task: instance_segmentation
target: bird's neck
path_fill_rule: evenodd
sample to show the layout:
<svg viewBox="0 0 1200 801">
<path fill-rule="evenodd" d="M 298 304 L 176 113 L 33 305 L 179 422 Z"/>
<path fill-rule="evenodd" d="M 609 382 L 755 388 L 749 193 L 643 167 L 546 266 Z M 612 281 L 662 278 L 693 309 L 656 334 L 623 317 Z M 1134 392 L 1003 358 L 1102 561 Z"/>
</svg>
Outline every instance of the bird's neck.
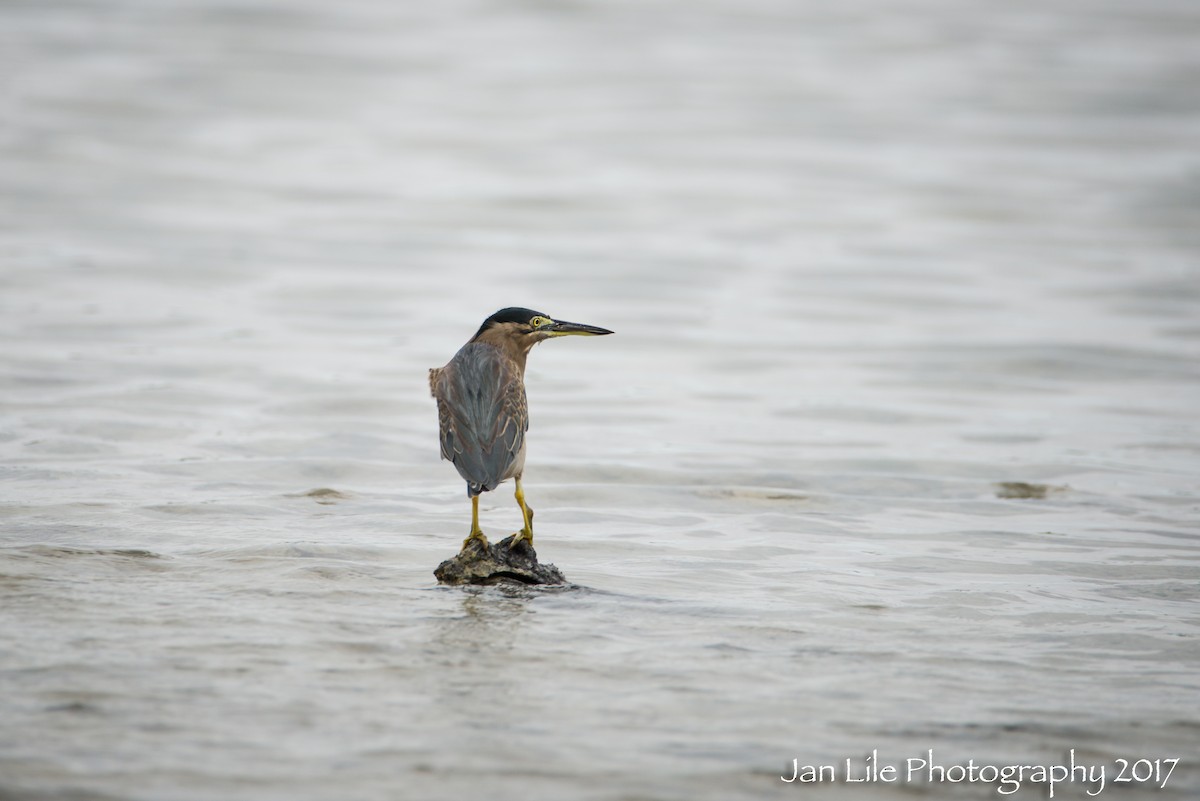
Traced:
<svg viewBox="0 0 1200 801">
<path fill-rule="evenodd" d="M 536 342 L 527 337 L 519 340 L 498 328 L 492 328 L 480 334 L 473 342 L 490 345 L 498 349 L 517 365 L 522 377 L 524 376 L 527 358 L 530 350 Z"/>
</svg>

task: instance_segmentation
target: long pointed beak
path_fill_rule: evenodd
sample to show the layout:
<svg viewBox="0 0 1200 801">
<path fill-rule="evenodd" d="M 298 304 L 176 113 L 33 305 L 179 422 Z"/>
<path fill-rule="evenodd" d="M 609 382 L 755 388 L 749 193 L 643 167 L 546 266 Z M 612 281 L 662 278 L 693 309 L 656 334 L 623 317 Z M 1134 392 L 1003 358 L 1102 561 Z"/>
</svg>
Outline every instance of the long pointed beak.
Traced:
<svg viewBox="0 0 1200 801">
<path fill-rule="evenodd" d="M 604 328 L 583 324 L 556 320 L 549 329 L 548 333 L 552 336 L 565 336 L 570 335 L 593 336 L 612 334 L 612 331 Z"/>
</svg>

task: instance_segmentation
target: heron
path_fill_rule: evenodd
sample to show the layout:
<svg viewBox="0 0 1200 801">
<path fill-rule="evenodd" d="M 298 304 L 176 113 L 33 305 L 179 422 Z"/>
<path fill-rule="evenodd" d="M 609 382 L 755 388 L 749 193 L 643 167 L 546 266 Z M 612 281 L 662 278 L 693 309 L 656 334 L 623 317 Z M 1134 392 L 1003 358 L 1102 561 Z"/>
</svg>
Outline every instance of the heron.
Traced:
<svg viewBox="0 0 1200 801">
<path fill-rule="evenodd" d="M 479 496 L 511 478 L 515 480 L 515 499 L 522 513 L 523 527 L 511 545 L 533 544 L 533 511 L 526 502 L 522 484 L 529 419 L 524 377 L 527 358 L 533 346 L 549 338 L 568 336 L 596 336 L 614 333 L 606 328 L 560 320 L 524 307 L 508 307 L 487 317 L 475 334 L 444 367 L 429 370 L 430 389 L 438 408 L 441 457 L 452 462 L 467 485 L 467 493 L 472 505 L 471 529 L 461 548 L 465 551 L 473 544 L 489 545 L 479 523 Z"/>
</svg>

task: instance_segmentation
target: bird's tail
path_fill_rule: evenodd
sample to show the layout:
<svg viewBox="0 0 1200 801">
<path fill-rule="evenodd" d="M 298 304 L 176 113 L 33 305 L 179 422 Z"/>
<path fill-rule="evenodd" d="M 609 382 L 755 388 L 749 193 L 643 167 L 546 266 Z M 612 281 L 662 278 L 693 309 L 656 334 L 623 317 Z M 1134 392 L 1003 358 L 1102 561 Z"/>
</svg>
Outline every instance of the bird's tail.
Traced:
<svg viewBox="0 0 1200 801">
<path fill-rule="evenodd" d="M 467 484 L 467 493 L 469 498 L 471 498 L 494 489 L 496 485 L 492 484 L 492 485 L 469 482 Z"/>
</svg>

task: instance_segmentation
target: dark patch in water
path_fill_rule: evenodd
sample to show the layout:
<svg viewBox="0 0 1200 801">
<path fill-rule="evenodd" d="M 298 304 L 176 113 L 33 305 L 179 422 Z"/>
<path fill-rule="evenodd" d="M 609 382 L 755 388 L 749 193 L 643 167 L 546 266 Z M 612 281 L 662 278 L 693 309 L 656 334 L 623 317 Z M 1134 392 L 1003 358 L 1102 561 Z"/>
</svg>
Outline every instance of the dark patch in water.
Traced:
<svg viewBox="0 0 1200 801">
<path fill-rule="evenodd" d="M 324 505 L 330 505 L 335 504 L 339 501 L 348 499 L 352 496 L 348 493 L 341 492 L 330 488 L 316 488 L 303 493 L 293 494 L 288 495 L 287 497 L 305 497 L 313 499 L 316 503 Z"/>
<path fill-rule="evenodd" d="M 80 701 L 74 701 L 65 703 L 46 706 L 45 711 L 53 713 L 63 712 L 67 713 L 84 714 L 93 714 L 101 712 L 101 709 L 95 705 Z"/>
<path fill-rule="evenodd" d="M 106 556 L 133 559 L 163 559 L 163 555 L 144 549 L 105 548 L 79 548 L 67 546 L 33 545 L 11 550 L 48 558 L 65 558 L 85 556 Z"/>
<path fill-rule="evenodd" d="M 1045 499 L 1048 494 L 1066 491 L 1067 487 L 1063 486 L 1054 486 L 1021 482 L 999 482 L 995 484 L 997 497 L 1005 499 Z"/>
</svg>

